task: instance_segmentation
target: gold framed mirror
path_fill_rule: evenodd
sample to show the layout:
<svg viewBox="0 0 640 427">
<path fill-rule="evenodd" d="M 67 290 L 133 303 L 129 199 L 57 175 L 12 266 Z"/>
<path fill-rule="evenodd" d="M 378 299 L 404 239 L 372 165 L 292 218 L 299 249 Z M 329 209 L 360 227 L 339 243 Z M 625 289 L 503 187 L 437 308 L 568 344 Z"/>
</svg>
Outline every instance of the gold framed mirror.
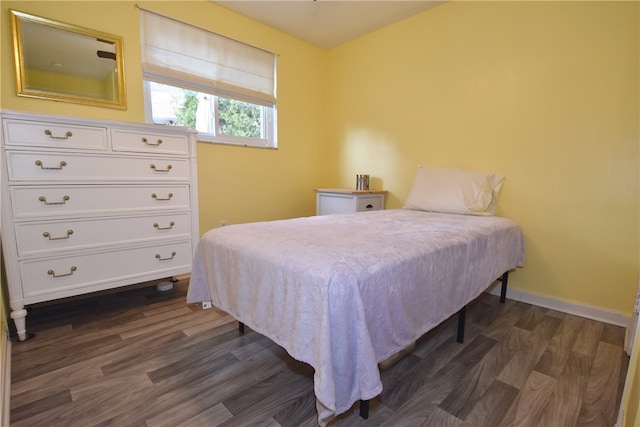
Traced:
<svg viewBox="0 0 640 427">
<path fill-rule="evenodd" d="M 55 21 L 10 9 L 16 77 L 16 94 L 20 96 L 122 109 L 126 109 L 126 102 L 122 37 L 82 27 Z"/>
</svg>

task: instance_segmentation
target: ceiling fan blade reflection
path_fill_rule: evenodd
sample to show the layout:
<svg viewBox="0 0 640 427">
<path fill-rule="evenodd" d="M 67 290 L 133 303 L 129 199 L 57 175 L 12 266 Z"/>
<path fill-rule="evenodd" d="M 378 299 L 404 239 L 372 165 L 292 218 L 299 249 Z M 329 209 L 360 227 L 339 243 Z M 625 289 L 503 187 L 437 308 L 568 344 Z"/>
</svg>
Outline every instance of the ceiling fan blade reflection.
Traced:
<svg viewBox="0 0 640 427">
<path fill-rule="evenodd" d="M 97 52 L 97 56 L 101 58 L 116 60 L 116 53 L 105 51 L 98 50 Z"/>
</svg>

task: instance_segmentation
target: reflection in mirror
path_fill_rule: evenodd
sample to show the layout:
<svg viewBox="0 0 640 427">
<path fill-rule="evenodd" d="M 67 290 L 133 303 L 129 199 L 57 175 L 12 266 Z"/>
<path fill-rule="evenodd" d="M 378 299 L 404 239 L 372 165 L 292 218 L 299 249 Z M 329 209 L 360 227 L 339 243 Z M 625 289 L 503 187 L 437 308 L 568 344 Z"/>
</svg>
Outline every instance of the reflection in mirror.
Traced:
<svg viewBox="0 0 640 427">
<path fill-rule="evenodd" d="M 120 37 L 11 10 L 11 14 L 16 72 L 16 95 L 124 109 L 126 109 L 123 56 L 123 43 Z"/>
</svg>

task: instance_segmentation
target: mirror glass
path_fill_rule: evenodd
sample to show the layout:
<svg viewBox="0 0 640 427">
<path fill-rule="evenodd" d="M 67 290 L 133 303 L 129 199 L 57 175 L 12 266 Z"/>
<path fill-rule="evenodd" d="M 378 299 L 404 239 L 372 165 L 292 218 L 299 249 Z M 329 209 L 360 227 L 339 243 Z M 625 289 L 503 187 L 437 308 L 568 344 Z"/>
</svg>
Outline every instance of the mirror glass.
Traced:
<svg viewBox="0 0 640 427">
<path fill-rule="evenodd" d="M 126 109 L 123 55 L 123 43 L 121 37 L 11 10 L 11 15 L 16 73 L 16 90 L 18 96 L 22 96 L 124 109 Z"/>
</svg>

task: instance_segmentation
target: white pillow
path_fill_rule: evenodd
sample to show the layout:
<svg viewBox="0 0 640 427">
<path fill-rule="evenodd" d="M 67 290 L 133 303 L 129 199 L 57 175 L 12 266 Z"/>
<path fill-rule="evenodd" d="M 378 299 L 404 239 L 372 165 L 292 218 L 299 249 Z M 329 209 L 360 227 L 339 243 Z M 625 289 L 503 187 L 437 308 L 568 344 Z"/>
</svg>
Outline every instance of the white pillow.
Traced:
<svg viewBox="0 0 640 427">
<path fill-rule="evenodd" d="M 421 210 L 434 212 L 479 215 L 493 215 L 495 211 L 496 196 L 504 181 L 504 177 L 494 173 L 486 173 L 468 170 L 443 168 L 432 168 L 419 165 L 412 187 L 404 205 L 405 209 Z"/>
</svg>

